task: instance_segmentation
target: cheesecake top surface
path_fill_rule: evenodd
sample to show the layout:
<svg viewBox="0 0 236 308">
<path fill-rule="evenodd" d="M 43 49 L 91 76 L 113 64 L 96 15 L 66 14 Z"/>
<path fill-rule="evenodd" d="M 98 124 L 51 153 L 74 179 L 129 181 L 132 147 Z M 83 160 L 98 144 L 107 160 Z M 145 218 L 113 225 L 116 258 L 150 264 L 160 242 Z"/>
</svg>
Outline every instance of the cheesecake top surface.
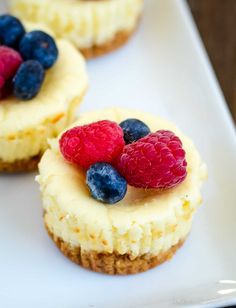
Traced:
<svg viewBox="0 0 236 308">
<path fill-rule="evenodd" d="M 51 148 L 45 153 L 39 166 L 40 174 L 38 179 L 43 189 L 46 189 L 48 194 L 55 196 L 63 211 L 76 216 L 85 215 L 87 220 L 94 220 L 106 218 L 105 221 L 113 221 L 114 225 L 124 223 L 130 224 L 133 221 L 143 222 L 154 218 L 161 219 L 173 211 L 173 207 L 177 209 L 185 201 L 197 201 L 200 197 L 200 187 L 202 182 L 206 176 L 206 168 L 191 140 L 180 132 L 173 124 L 159 117 L 145 113 L 124 109 L 112 108 L 110 109 L 82 114 L 79 118 L 72 126 L 82 125 L 104 119 L 112 120 L 118 123 L 130 117 L 137 118 L 145 122 L 150 128 L 152 132 L 162 129 L 172 130 L 182 140 L 184 148 L 186 152 L 187 168 L 188 174 L 184 182 L 174 188 L 160 191 L 156 190 L 147 190 L 128 186 L 127 194 L 124 199 L 119 202 L 115 205 L 105 205 L 95 200 L 91 197 L 85 181 L 85 172 L 77 167 L 65 161 L 59 150 L 58 143 L 58 139 L 50 140 Z"/>
<path fill-rule="evenodd" d="M 55 65 L 51 69 L 46 72 L 46 77 L 40 91 L 36 97 L 28 101 L 22 101 L 12 96 L 0 101 L 0 123 L 1 123 L 0 138 L 8 134 L 13 134 L 19 131 L 28 130 L 50 119 L 55 114 L 62 114 L 67 110 L 69 101 L 77 96 L 82 95 L 86 88 L 88 81 L 84 59 L 72 44 L 64 40 L 58 40 L 57 44 L 59 51 L 59 57 Z"/>
</svg>

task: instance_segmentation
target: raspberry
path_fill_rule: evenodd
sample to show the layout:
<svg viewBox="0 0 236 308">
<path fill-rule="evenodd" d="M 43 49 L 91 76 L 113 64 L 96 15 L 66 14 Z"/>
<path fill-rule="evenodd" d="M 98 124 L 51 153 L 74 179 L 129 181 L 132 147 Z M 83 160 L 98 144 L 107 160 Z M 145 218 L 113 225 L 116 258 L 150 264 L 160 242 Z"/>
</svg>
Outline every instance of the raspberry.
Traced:
<svg viewBox="0 0 236 308">
<path fill-rule="evenodd" d="M 0 99 L 6 96 L 10 92 L 11 88 L 11 80 L 15 74 L 18 68 L 21 64 L 23 61 L 21 55 L 16 51 L 8 47 L 4 46 L 0 46 Z"/>
<path fill-rule="evenodd" d="M 173 132 L 165 130 L 160 130 L 155 133 L 152 133 L 134 143 L 125 146 L 121 155 L 119 158 L 117 166 L 119 172 L 124 176 L 128 183 L 132 186 L 143 188 L 155 188 L 164 189 L 171 188 L 181 183 L 186 178 L 187 174 L 186 168 L 187 164 L 185 158 L 185 152 L 182 147 L 182 142 Z"/>
<path fill-rule="evenodd" d="M 124 145 L 123 132 L 119 125 L 114 122 L 106 120 L 98 121 L 98 122 L 87 125 L 75 127 L 65 132 L 60 139 L 60 149 L 65 159 L 82 167 L 87 169 L 93 164 L 99 162 L 113 163 L 122 151 Z"/>
<path fill-rule="evenodd" d="M 0 46 L 0 89 L 4 86 L 5 82 L 13 77 L 21 64 L 23 61 L 21 55 L 16 51 L 15 50 L 5 46 Z"/>
</svg>

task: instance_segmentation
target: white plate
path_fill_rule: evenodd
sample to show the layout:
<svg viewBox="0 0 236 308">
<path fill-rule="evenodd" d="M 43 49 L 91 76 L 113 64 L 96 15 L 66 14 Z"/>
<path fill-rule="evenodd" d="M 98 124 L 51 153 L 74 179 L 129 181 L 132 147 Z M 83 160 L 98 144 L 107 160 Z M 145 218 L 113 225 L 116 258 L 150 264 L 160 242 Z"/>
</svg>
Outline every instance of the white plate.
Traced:
<svg viewBox="0 0 236 308">
<path fill-rule="evenodd" d="M 147 0 L 145 12 L 140 29 L 127 46 L 115 53 L 92 61 L 88 65 L 91 81 L 90 90 L 81 109 L 86 110 L 113 105 L 129 106 L 162 115 L 174 121 L 187 134 L 193 138 L 209 168 L 209 179 L 204 188 L 204 204 L 196 216 L 192 232 L 188 240 L 172 261 L 145 273 L 133 276 L 121 277 L 112 277 L 87 271 L 75 265 L 63 256 L 48 237 L 43 227 L 41 203 L 38 187 L 34 180 L 34 174 L 0 176 L 0 307 L 66 308 L 85 307 L 103 308 L 112 307 L 152 307 L 189 306 L 194 305 L 204 307 L 208 305 L 213 307 L 228 303 L 236 303 L 236 266 L 235 262 L 236 242 L 236 196 L 235 192 L 236 156 L 236 142 L 234 128 L 223 98 L 185 3 L 181 0 Z M 221 283 L 216 283 L 220 280 L 228 280 Z"/>
</svg>

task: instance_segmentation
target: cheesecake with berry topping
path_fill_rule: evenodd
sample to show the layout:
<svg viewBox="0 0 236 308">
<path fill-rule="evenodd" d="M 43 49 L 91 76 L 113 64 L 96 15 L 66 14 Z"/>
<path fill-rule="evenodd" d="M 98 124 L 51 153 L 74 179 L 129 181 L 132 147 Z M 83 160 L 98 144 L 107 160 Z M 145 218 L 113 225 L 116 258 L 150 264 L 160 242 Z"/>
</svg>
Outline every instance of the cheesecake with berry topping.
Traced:
<svg viewBox="0 0 236 308">
<path fill-rule="evenodd" d="M 137 26 L 139 18 L 142 12 L 143 4 L 143 0 L 68 0 L 36 0 L 10 0 L 11 11 L 18 17 L 34 22 L 43 22 L 53 30 L 58 38 L 65 38 L 72 42 L 87 58 L 98 56 L 113 50 L 124 44 L 130 37 L 135 30 Z"/>
<path fill-rule="evenodd" d="M 74 124 L 58 138 L 50 140 L 50 147 L 43 156 L 39 165 L 39 174 L 37 178 L 42 194 L 44 214 L 44 222 L 50 236 L 62 252 L 74 262 L 94 271 L 110 274 L 132 274 L 148 270 L 170 259 L 186 239 L 191 229 L 193 217 L 202 200 L 200 189 L 207 175 L 207 170 L 191 140 L 180 131 L 171 123 L 161 118 L 150 114 L 126 109 L 113 108 L 82 114 Z"/>
<path fill-rule="evenodd" d="M 30 23 L 22 23 L 16 18 L 10 15 L 1 15 L 0 20 L 0 38 L 4 45 L 0 47 L 0 121 L 1 125 L 0 134 L 0 171 L 8 172 L 27 171 L 36 169 L 41 156 L 47 147 L 47 138 L 55 137 L 68 125 L 74 120 L 75 109 L 80 103 L 87 89 L 88 80 L 84 58 L 75 48 L 72 44 L 64 40 L 54 41 L 53 37 L 46 33 L 47 27 Z"/>
</svg>

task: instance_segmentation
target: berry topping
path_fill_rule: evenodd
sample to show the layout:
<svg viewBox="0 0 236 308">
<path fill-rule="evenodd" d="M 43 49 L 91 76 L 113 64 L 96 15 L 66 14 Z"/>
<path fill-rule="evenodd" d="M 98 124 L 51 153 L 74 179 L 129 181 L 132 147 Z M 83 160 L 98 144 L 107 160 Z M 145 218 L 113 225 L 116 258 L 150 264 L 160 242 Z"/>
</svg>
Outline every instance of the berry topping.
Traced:
<svg viewBox="0 0 236 308">
<path fill-rule="evenodd" d="M 150 133 L 150 129 L 149 128 L 146 124 L 141 121 L 137 119 L 128 119 L 120 123 L 121 128 L 122 128 L 124 133 L 124 137 L 126 144 L 129 144 L 134 142 L 144 137 Z"/>
<path fill-rule="evenodd" d="M 182 182 L 186 177 L 187 173 L 186 168 L 187 164 L 185 158 L 185 152 L 182 146 L 182 142 L 172 131 L 160 130 L 155 133 L 152 133 L 134 143 L 125 146 L 117 164 L 118 170 L 125 178 L 130 185 L 142 188 L 155 188 L 164 189 L 171 188 Z"/>
<path fill-rule="evenodd" d="M 0 43 L 7 46 L 17 48 L 19 43 L 21 39 L 25 33 L 25 30 L 22 24 L 19 19 L 10 15 L 1 15 L 0 18 Z"/>
<path fill-rule="evenodd" d="M 11 80 L 14 76 L 20 65 L 21 65 L 22 61 L 21 55 L 16 51 L 15 50 L 8 47 L 2 46 L 0 46 L 0 97 L 6 96 L 3 94 L 7 93 L 6 88 L 9 89 L 9 84 Z"/>
<path fill-rule="evenodd" d="M 29 100 L 36 96 L 38 93 L 41 87 L 44 80 L 45 75 L 44 70 L 42 66 L 38 61 L 30 60 L 23 63 L 18 70 L 13 80 L 13 85 L 14 95 L 18 98 L 22 100 Z"/>
<path fill-rule="evenodd" d="M 56 61 L 58 57 L 58 50 L 55 42 L 53 38 L 44 32 L 40 31 L 33 31 L 26 34 L 25 34 L 20 43 L 19 49 L 21 53 L 23 58 L 26 60 L 35 60 L 39 61 L 44 68 L 44 69 L 48 69 L 53 66 Z"/>
<path fill-rule="evenodd" d="M 17 70 L 22 63 L 23 61 L 20 54 L 18 52 L 11 48 L 3 46 L 0 46 L 0 76 L 5 80 L 7 80 L 13 77 L 15 74 Z"/>
<path fill-rule="evenodd" d="M 109 164 L 105 163 L 97 163 L 92 165 L 87 172 L 86 181 L 91 193 L 92 197 L 97 200 L 101 201 L 105 203 L 112 204 L 116 203 L 124 198 L 127 190 L 127 183 L 125 179 L 118 173 L 116 169 Z"/>
<path fill-rule="evenodd" d="M 97 162 L 103 162 L 112 163 L 119 156 L 123 149 L 124 145 L 123 132 L 119 125 L 114 122 L 106 120 L 103 120 L 87 125 L 75 127 L 65 132 L 60 139 L 60 149 L 65 159 L 72 163 L 74 163 L 84 168 L 89 168 L 93 164 Z"/>
</svg>

